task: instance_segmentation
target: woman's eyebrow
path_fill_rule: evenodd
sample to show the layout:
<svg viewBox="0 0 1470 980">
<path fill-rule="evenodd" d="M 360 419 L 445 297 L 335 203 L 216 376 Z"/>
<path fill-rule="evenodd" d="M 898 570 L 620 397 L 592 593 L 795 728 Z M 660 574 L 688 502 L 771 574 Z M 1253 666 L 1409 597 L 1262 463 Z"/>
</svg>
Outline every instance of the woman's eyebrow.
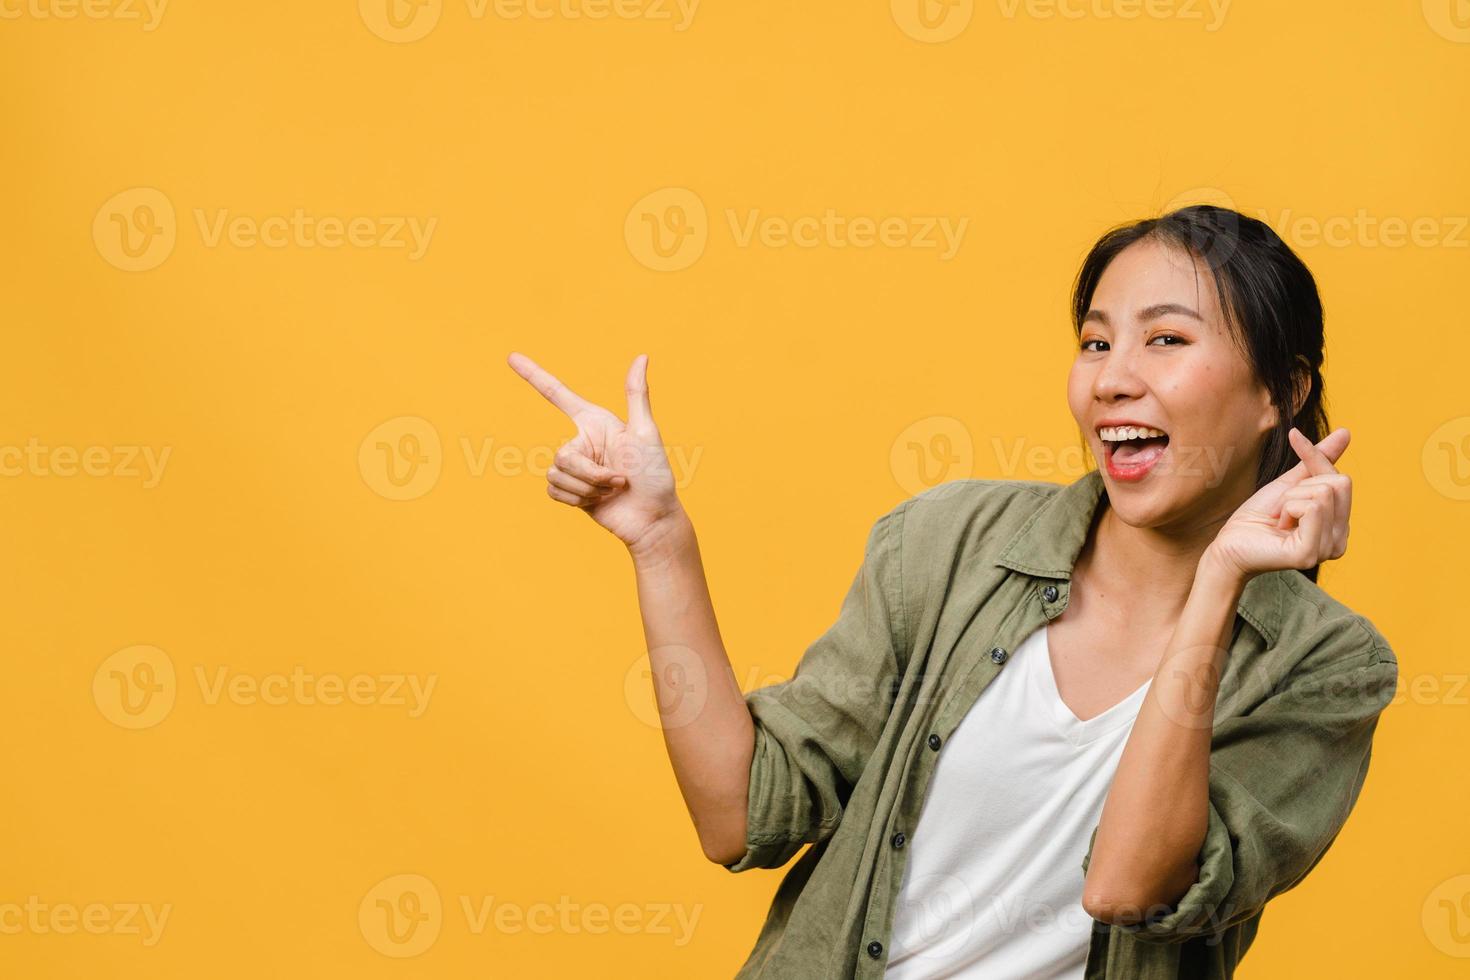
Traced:
<svg viewBox="0 0 1470 980">
<path fill-rule="evenodd" d="M 1178 314 L 1187 316 L 1202 322 L 1202 317 L 1195 311 L 1183 305 L 1171 302 L 1151 305 L 1142 310 L 1139 315 L 1139 320 L 1149 320 L 1170 314 Z M 1095 321 L 1105 325 L 1110 325 L 1110 320 L 1105 311 L 1095 308 L 1087 310 L 1082 319 L 1083 323 Z"/>
<path fill-rule="evenodd" d="M 1140 315 L 1140 320 L 1148 320 L 1171 314 L 1178 314 L 1190 317 L 1203 323 L 1202 317 L 1192 309 L 1177 303 L 1163 303 L 1153 305 L 1144 309 Z"/>
</svg>

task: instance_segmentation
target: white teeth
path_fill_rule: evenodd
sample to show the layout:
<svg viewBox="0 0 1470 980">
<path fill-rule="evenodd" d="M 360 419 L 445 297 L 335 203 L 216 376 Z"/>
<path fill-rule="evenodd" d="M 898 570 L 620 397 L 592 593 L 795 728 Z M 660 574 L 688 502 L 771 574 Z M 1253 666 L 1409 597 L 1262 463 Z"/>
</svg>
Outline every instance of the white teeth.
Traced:
<svg viewBox="0 0 1470 980">
<path fill-rule="evenodd" d="M 1104 426 L 1098 430 L 1101 439 L 1110 442 L 1118 442 L 1136 439 L 1162 437 L 1166 435 L 1163 431 L 1151 427 L 1129 426 Z"/>
</svg>

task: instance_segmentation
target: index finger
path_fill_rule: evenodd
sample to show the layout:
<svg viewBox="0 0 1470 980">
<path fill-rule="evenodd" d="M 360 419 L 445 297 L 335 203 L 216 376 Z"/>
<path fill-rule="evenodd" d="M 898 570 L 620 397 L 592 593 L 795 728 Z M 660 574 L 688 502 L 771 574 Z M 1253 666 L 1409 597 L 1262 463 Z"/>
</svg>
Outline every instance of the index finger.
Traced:
<svg viewBox="0 0 1470 980">
<path fill-rule="evenodd" d="M 1346 428 L 1341 427 L 1333 431 L 1315 446 L 1297 427 L 1292 427 L 1288 434 L 1289 442 L 1301 458 L 1301 462 L 1286 473 L 1294 482 L 1309 476 L 1324 475 L 1337 472 L 1333 464 L 1341 457 L 1349 442 L 1350 434 Z"/>
<path fill-rule="evenodd" d="M 530 358 L 518 352 L 511 352 L 507 359 L 510 366 L 549 401 L 569 416 L 592 407 L 590 403 L 580 397 L 561 381 L 549 372 L 539 366 Z"/>
</svg>

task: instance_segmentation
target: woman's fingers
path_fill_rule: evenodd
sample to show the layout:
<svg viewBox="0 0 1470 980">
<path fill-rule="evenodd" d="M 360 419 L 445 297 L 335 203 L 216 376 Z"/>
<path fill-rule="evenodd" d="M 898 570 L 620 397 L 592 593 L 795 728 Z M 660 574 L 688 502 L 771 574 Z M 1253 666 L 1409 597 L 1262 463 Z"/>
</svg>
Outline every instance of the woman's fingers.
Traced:
<svg viewBox="0 0 1470 980">
<path fill-rule="evenodd" d="M 595 502 L 578 496 L 560 488 L 552 483 L 547 483 L 548 495 L 561 502 L 574 506 L 584 508 Z"/>
<path fill-rule="evenodd" d="M 1300 484 L 1289 489 L 1284 493 L 1281 503 L 1281 512 L 1277 522 L 1277 528 L 1289 531 L 1291 523 L 1299 517 L 1303 506 L 1309 506 L 1319 502 L 1325 489 L 1319 484 Z"/>
<path fill-rule="evenodd" d="M 1320 483 L 1298 485 L 1288 490 L 1284 498 L 1281 519 L 1278 523 L 1278 527 L 1290 517 L 1299 517 L 1299 512 L 1303 506 L 1315 508 L 1324 512 L 1330 521 L 1335 510 L 1335 497 L 1330 487 Z M 1285 506 L 1289 502 L 1295 506 L 1290 510 Z"/>
<path fill-rule="evenodd" d="M 1335 519 L 1333 525 L 1333 534 L 1329 557 L 1338 559 L 1345 553 L 1349 537 L 1349 525 L 1351 509 L 1351 483 L 1344 475 L 1342 484 L 1334 487 L 1336 494 Z"/>
<path fill-rule="evenodd" d="M 584 454 L 564 445 L 556 454 L 553 461 L 553 468 L 595 487 L 611 489 L 626 485 L 627 481 L 626 477 L 609 467 L 595 462 Z"/>
<path fill-rule="evenodd" d="M 1342 521 L 1342 509 L 1338 504 L 1338 495 L 1330 485 L 1323 485 L 1322 506 L 1322 536 L 1317 543 L 1317 560 L 1322 561 L 1338 557 L 1338 526 Z"/>
<path fill-rule="evenodd" d="M 1259 490 L 1247 502 L 1260 514 L 1279 514 L 1285 491 L 1316 475 L 1326 475 L 1337 472 L 1333 465 L 1347 447 L 1350 435 L 1347 429 L 1341 428 L 1335 430 L 1314 446 L 1300 430 L 1294 427 L 1288 431 L 1288 441 L 1301 460 Z"/>
<path fill-rule="evenodd" d="M 1302 461 L 1282 475 L 1291 483 L 1295 483 L 1308 476 L 1323 475 L 1336 472 L 1334 464 L 1341 457 L 1350 440 L 1349 430 L 1339 427 L 1315 445 L 1296 427 L 1292 427 L 1288 434 L 1289 442 Z"/>
<path fill-rule="evenodd" d="M 1276 525 L 1279 531 L 1296 531 L 1299 541 L 1311 542 L 1315 549 L 1312 558 L 1316 561 L 1335 559 L 1345 553 L 1348 536 L 1348 510 L 1344 500 L 1350 500 L 1350 487 L 1344 482 L 1347 478 L 1341 474 L 1332 474 L 1292 488 L 1285 493 Z"/>
<path fill-rule="evenodd" d="M 584 507 L 598 502 L 628 485 L 627 478 L 614 470 L 596 462 L 567 444 L 560 448 L 547 472 L 548 492 L 553 498 L 575 506 Z"/>
<path fill-rule="evenodd" d="M 1345 474 L 1336 473 L 1320 478 L 1333 491 L 1334 517 L 1330 530 L 1330 541 L 1326 555 L 1331 558 L 1338 558 L 1346 551 L 1352 494 L 1351 478 Z"/>
<path fill-rule="evenodd" d="M 628 428 L 639 428 L 653 425 L 646 375 L 648 358 L 646 354 L 640 354 L 634 360 L 628 371 L 625 386 L 628 403 Z"/>
<path fill-rule="evenodd" d="M 1302 508 L 1298 518 L 1298 528 L 1301 552 L 1298 557 L 1303 565 L 1315 564 L 1321 560 L 1323 539 L 1330 525 L 1329 503 L 1324 505 L 1320 495 L 1315 499 L 1306 499 L 1294 502 Z"/>
<path fill-rule="evenodd" d="M 1294 499 L 1306 499 L 1317 500 L 1329 516 L 1323 530 L 1322 553 L 1325 558 L 1340 558 L 1347 546 L 1352 498 L 1351 478 L 1347 474 L 1333 473 L 1309 478 L 1287 491 L 1285 496 Z M 1277 527 L 1285 527 L 1280 521 Z"/>
<path fill-rule="evenodd" d="M 568 474 L 554 466 L 548 469 L 547 476 L 548 482 L 557 487 L 579 497 L 589 499 L 598 499 L 614 491 L 612 487 L 597 487 L 584 480 Z"/>
<path fill-rule="evenodd" d="M 511 367 L 554 405 L 570 417 L 574 417 L 578 413 L 592 409 L 596 406 L 582 398 L 552 374 L 539 366 L 530 358 L 518 352 L 512 352 L 507 359 Z"/>
</svg>

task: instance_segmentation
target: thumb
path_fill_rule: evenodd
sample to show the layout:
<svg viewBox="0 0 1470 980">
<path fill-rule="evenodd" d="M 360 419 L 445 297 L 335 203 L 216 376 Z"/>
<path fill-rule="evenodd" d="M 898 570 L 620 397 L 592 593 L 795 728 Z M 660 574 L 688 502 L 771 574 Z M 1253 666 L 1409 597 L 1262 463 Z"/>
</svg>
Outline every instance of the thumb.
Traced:
<svg viewBox="0 0 1470 980">
<path fill-rule="evenodd" d="M 642 425 L 653 425 L 647 382 L 647 364 L 648 358 L 646 354 L 640 354 L 633 362 L 628 372 L 625 386 L 628 402 L 628 422 L 630 427 Z"/>
</svg>

